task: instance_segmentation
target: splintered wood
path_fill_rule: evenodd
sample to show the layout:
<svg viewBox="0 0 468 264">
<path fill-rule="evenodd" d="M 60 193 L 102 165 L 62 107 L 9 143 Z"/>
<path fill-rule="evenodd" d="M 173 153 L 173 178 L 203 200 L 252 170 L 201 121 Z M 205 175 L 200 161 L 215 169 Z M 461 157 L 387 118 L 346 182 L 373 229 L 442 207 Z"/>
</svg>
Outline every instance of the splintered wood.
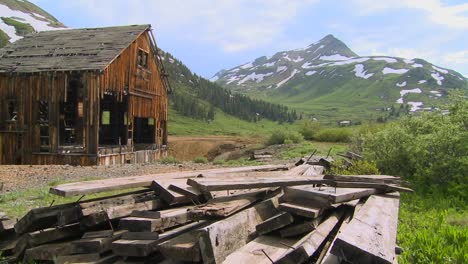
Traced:
<svg viewBox="0 0 468 264">
<path fill-rule="evenodd" d="M 0 210 L 0 248 L 9 263 L 23 262 L 66 263 L 173 263 L 186 262 L 219 263 L 331 263 L 395 263 L 396 236 L 398 219 L 399 191 L 412 191 L 401 186 L 399 177 L 372 175 L 359 175 L 345 176 L 316 174 L 324 169 L 307 163 L 294 167 L 279 165 L 256 166 L 173 173 L 75 183 L 57 187 L 51 192 L 63 195 L 83 194 L 139 186 L 145 189 L 112 196 L 31 210 L 21 219 L 14 221 Z"/>
</svg>

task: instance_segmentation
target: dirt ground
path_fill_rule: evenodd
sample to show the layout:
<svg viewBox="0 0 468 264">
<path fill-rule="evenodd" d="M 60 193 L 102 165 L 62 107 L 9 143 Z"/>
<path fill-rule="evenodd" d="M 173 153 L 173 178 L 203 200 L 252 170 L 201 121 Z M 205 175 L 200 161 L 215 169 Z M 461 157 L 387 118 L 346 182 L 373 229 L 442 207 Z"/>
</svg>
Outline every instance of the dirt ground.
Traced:
<svg viewBox="0 0 468 264">
<path fill-rule="evenodd" d="M 212 168 L 217 166 L 210 164 L 196 164 L 189 161 L 198 156 L 207 156 L 210 152 L 214 153 L 218 151 L 222 151 L 222 146 L 231 146 L 234 148 L 242 148 L 257 142 L 255 139 L 247 138 L 216 136 L 200 137 L 178 137 L 173 136 L 169 138 L 170 155 L 171 155 L 184 162 L 174 165 L 167 165 L 159 163 L 145 164 L 128 164 L 121 166 L 103 167 L 91 166 L 87 167 L 63 165 L 0 165 L 0 194 L 7 192 L 15 191 L 67 182 L 106 178 L 133 176 L 165 172 L 169 172 L 185 170 L 195 170 Z"/>
</svg>

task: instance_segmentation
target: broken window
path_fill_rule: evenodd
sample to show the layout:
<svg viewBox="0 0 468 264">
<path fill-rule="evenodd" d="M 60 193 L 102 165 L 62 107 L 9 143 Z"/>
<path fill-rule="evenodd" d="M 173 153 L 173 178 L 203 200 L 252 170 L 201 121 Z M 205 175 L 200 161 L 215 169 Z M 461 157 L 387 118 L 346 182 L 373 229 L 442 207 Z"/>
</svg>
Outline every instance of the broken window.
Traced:
<svg viewBox="0 0 468 264">
<path fill-rule="evenodd" d="M 7 117 L 7 121 L 13 122 L 18 120 L 17 119 L 18 107 L 17 100 L 13 99 L 7 101 L 7 112 L 8 116 Z"/>
<path fill-rule="evenodd" d="M 148 52 L 147 52 L 143 50 L 139 49 L 138 51 L 137 64 L 142 67 L 147 68 L 148 64 Z"/>
<path fill-rule="evenodd" d="M 118 101 L 116 94 L 110 93 L 106 93 L 100 103 L 101 115 L 99 131 L 99 145 L 127 145 L 127 128 L 128 124 L 127 115 L 127 99 L 125 96 L 123 101 Z"/>
<path fill-rule="evenodd" d="M 48 152 L 49 150 L 49 145 L 50 141 L 49 134 L 49 106 L 47 101 L 39 101 L 38 104 L 38 111 L 39 109 L 38 118 L 38 122 L 40 129 L 40 134 L 39 132 L 40 140 L 40 151 L 43 152 Z"/>
<path fill-rule="evenodd" d="M 135 116 L 134 121 L 134 142 L 137 144 L 145 143 L 148 144 L 154 144 L 155 142 L 155 130 L 154 119 L 152 118 L 136 118 Z"/>
<path fill-rule="evenodd" d="M 81 81 L 80 75 L 73 75 L 70 81 L 66 91 L 66 96 L 64 101 L 60 105 L 60 135 L 59 137 L 61 145 L 83 145 L 83 97 L 84 87 Z"/>
</svg>

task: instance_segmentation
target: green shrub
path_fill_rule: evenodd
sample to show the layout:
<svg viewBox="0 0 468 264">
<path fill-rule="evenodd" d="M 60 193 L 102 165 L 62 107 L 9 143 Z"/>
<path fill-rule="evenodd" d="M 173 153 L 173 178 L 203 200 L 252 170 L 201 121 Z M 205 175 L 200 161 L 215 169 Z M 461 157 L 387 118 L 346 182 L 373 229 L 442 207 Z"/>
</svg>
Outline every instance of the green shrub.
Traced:
<svg viewBox="0 0 468 264">
<path fill-rule="evenodd" d="M 172 156 L 167 156 L 162 158 L 158 161 L 162 164 L 179 164 L 180 162 L 179 160 Z"/>
<path fill-rule="evenodd" d="M 300 133 L 293 131 L 288 131 L 278 130 L 273 132 L 269 138 L 266 143 L 268 145 L 287 144 L 296 143 L 303 141 L 303 137 Z"/>
<path fill-rule="evenodd" d="M 27 23 L 23 23 L 11 18 L 5 17 L 1 17 L 1 18 L 5 24 L 15 27 L 15 32 L 16 30 L 17 35 L 24 36 L 30 33 L 35 32 L 35 30 L 31 25 Z"/>
<path fill-rule="evenodd" d="M 346 167 L 343 161 L 338 161 L 333 164 L 331 168 L 330 173 L 334 174 L 347 175 L 373 175 L 380 174 L 380 173 L 377 167 L 371 162 L 363 160 L 360 160 L 356 161 L 352 161 L 352 165 L 348 167 Z"/>
<path fill-rule="evenodd" d="M 310 140 L 314 139 L 315 135 L 322 129 L 320 123 L 316 121 L 313 121 L 308 119 L 301 122 L 299 130 L 299 133 L 301 133 L 304 139 L 309 140 Z"/>
<path fill-rule="evenodd" d="M 362 144 L 363 153 L 366 158 L 374 162 L 383 173 L 393 175 L 398 175 L 413 183 L 415 189 L 432 193 L 438 191 L 468 199 L 468 173 L 468 121 L 468 101 L 462 97 L 457 97 L 450 107 L 450 115 L 445 115 L 438 113 L 426 114 L 419 116 L 407 117 L 392 123 L 383 130 L 373 134 L 366 135 Z"/>
<path fill-rule="evenodd" d="M 215 159 L 213 162 L 214 165 L 223 165 L 227 162 L 223 159 Z"/>
<path fill-rule="evenodd" d="M 326 128 L 328 129 L 323 129 L 316 133 L 314 139 L 318 141 L 331 142 L 350 142 L 351 140 L 352 134 L 350 130 L 346 128 Z"/>
<path fill-rule="evenodd" d="M 195 163 L 204 164 L 208 163 L 208 159 L 206 157 L 202 156 L 198 156 L 194 158 L 193 162 Z"/>
</svg>

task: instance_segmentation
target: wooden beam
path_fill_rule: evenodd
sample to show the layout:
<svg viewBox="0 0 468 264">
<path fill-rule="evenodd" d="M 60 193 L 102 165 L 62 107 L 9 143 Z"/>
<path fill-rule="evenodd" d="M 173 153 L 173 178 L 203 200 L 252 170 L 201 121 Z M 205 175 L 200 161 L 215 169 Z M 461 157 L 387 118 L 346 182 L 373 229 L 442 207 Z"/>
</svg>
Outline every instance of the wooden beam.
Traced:
<svg viewBox="0 0 468 264">
<path fill-rule="evenodd" d="M 284 227 L 292 223 L 293 223 L 294 219 L 291 214 L 290 214 L 286 212 L 282 212 L 268 219 L 267 219 L 261 223 L 256 226 L 256 231 L 258 235 L 262 235 L 267 234 L 273 231 Z"/>
<path fill-rule="evenodd" d="M 168 188 L 170 190 L 177 193 L 181 194 L 185 196 L 189 199 L 193 201 L 202 201 L 204 197 L 202 192 L 193 187 L 190 186 L 186 184 L 186 181 L 182 182 L 184 183 L 179 184 L 175 183 L 171 183 Z"/>
<path fill-rule="evenodd" d="M 165 242 L 159 245 L 159 250 L 162 254 L 164 256 L 169 259 L 178 261 L 195 262 L 201 262 L 201 254 L 199 244 L 199 231 L 195 230 L 176 237 Z"/>
<path fill-rule="evenodd" d="M 221 168 L 196 171 L 188 171 L 147 175 L 108 179 L 80 182 L 59 185 L 56 187 L 50 189 L 50 193 L 65 197 L 77 195 L 81 195 L 130 188 L 145 187 L 149 187 L 154 180 L 168 179 L 185 178 L 195 177 L 201 174 L 207 173 L 210 174 L 220 174 L 237 172 L 286 170 L 289 168 L 285 165 L 264 165 L 260 166 L 252 166 L 232 168 Z"/>
<path fill-rule="evenodd" d="M 175 183 L 179 182 L 179 184 L 184 183 L 186 179 L 175 179 L 171 180 L 154 180 L 151 184 L 151 189 L 158 195 L 167 203 L 170 205 L 177 204 L 189 203 L 191 200 L 186 196 L 177 192 L 170 190 L 169 187 L 173 182 Z"/>
<path fill-rule="evenodd" d="M 316 229 L 305 236 L 299 241 L 291 247 L 289 251 L 276 261 L 275 263 L 284 264 L 290 264 L 303 263 L 307 261 L 315 252 L 325 240 L 333 229 L 339 222 L 343 214 L 343 210 L 338 210 L 333 213 L 326 219 L 322 223 L 318 225 Z"/>
<path fill-rule="evenodd" d="M 278 203 L 277 198 L 273 198 L 260 203 L 253 207 L 244 210 L 225 219 L 221 220 L 201 229 L 199 234 L 201 255 L 204 263 L 221 263 L 228 255 L 247 244 L 252 238 L 252 236 L 255 232 L 255 226 L 280 212 L 276 208 Z"/>
<path fill-rule="evenodd" d="M 72 250 L 72 254 L 102 253 L 110 250 L 112 242 L 116 240 L 121 238 L 123 234 L 127 233 L 127 230 L 121 230 L 113 232 L 109 235 L 104 234 L 104 235 L 100 237 L 85 235 L 81 239 L 71 242 Z"/>
<path fill-rule="evenodd" d="M 372 188 L 384 190 L 386 192 L 392 192 L 396 191 L 401 192 L 406 192 L 411 193 L 415 191 L 411 189 L 404 187 L 391 184 L 374 183 L 362 182 L 354 182 L 334 181 L 330 181 L 326 184 L 334 187 L 347 188 Z"/>
<path fill-rule="evenodd" d="M 34 263 L 40 261 L 54 261 L 58 256 L 67 255 L 71 254 L 71 247 L 69 242 L 63 242 L 61 243 L 55 243 L 47 244 L 27 249 L 25 252 L 24 260 L 28 263 Z"/>
<path fill-rule="evenodd" d="M 186 206 L 188 207 L 183 207 L 164 210 L 160 212 L 160 218 L 154 219 L 155 218 L 128 217 L 120 219 L 120 228 L 128 230 L 132 232 L 151 232 L 163 230 L 171 227 L 184 224 L 191 221 L 188 216 L 188 210 L 194 208 L 191 206 Z"/>
<path fill-rule="evenodd" d="M 318 217 L 313 220 L 308 220 L 301 223 L 294 224 L 288 227 L 286 227 L 280 230 L 279 231 L 282 238 L 292 237 L 300 235 L 311 232 L 312 231 L 318 226 L 321 221 L 322 217 Z"/>
<path fill-rule="evenodd" d="M 187 184 L 195 188 L 205 192 L 226 190 L 243 189 L 263 188 L 280 187 L 300 185 L 313 184 L 320 184 L 326 182 L 318 178 L 296 177 L 290 177 L 286 178 L 278 177 L 270 177 L 268 178 L 247 178 L 240 180 L 207 179 L 197 178 L 192 178 L 187 180 Z"/>
<path fill-rule="evenodd" d="M 332 249 L 332 253 L 338 256 L 343 256 L 349 261 L 357 263 L 367 262 L 378 263 L 392 263 L 395 259 L 395 252 L 399 205 L 399 193 L 393 193 L 382 195 L 371 195 L 355 215 L 347 227 L 338 236 Z"/>
<path fill-rule="evenodd" d="M 284 196 L 281 198 L 285 201 L 308 201 L 315 202 L 317 206 L 323 205 L 323 206 L 346 202 L 364 197 L 381 192 L 379 190 L 371 188 L 346 188 L 324 187 L 314 187 L 310 185 L 303 185 L 305 186 L 300 186 L 284 187 Z"/>
<path fill-rule="evenodd" d="M 333 181 L 355 182 L 380 183 L 387 184 L 398 184 L 402 181 L 399 177 L 384 175 L 326 175 L 325 174 L 324 179 L 335 180 Z"/>
<path fill-rule="evenodd" d="M 295 204 L 288 202 L 284 202 L 279 205 L 278 209 L 284 211 L 297 215 L 313 219 L 316 218 L 320 215 L 321 215 L 324 210 L 324 207 L 318 207 L 310 206 Z"/>
</svg>

